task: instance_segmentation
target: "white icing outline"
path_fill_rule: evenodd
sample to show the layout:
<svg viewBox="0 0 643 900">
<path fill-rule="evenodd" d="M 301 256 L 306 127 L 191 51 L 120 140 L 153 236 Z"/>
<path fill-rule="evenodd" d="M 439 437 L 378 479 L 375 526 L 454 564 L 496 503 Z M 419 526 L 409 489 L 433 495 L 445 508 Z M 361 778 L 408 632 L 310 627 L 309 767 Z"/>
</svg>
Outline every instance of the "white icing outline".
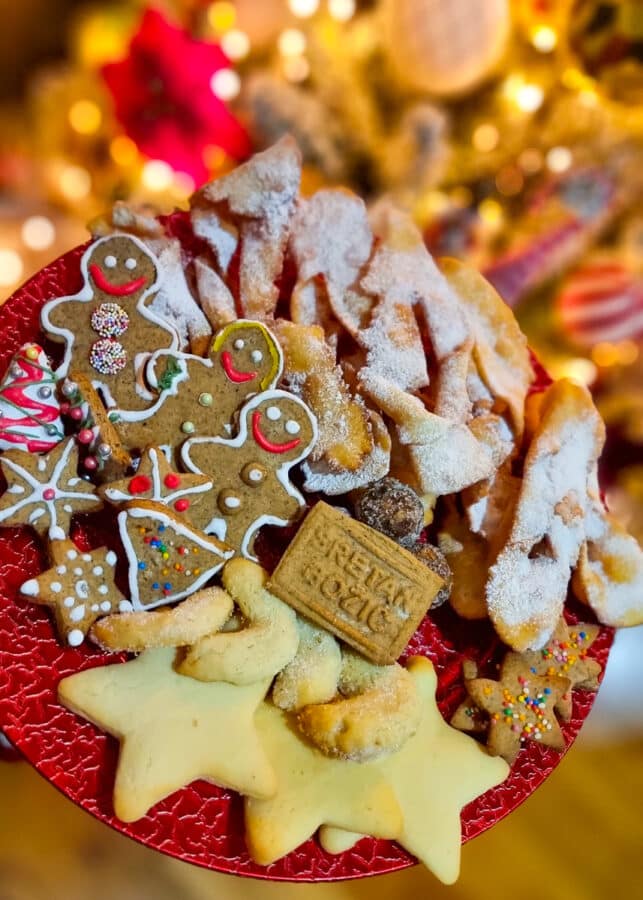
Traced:
<svg viewBox="0 0 643 900">
<path fill-rule="evenodd" d="M 97 493 L 68 492 L 58 487 L 58 482 L 62 471 L 66 468 L 70 454 L 75 449 L 75 442 L 73 438 L 69 438 L 53 471 L 49 481 L 44 483 L 40 482 L 25 468 L 5 454 L 0 459 L 0 465 L 8 468 L 15 474 L 22 478 L 32 489 L 32 494 L 20 500 L 13 506 L 0 510 L 0 523 L 19 512 L 23 508 L 27 506 L 42 503 L 44 507 L 37 507 L 28 518 L 29 525 L 44 514 L 48 514 L 50 519 L 49 536 L 51 540 L 59 540 L 67 537 L 58 523 L 56 504 L 65 499 L 95 501 L 99 499 Z M 56 496 L 50 500 L 43 498 L 43 492 L 49 489 L 56 490 Z M 47 459 L 41 456 L 41 461 Z"/>
<path fill-rule="evenodd" d="M 248 438 L 248 421 L 253 410 L 266 401 L 274 399 L 279 400 L 286 399 L 298 405 L 308 417 L 311 425 L 312 437 L 308 445 L 303 445 L 300 454 L 292 460 L 287 460 L 274 470 L 276 477 L 289 495 L 295 499 L 301 508 L 305 505 L 304 497 L 289 479 L 289 472 L 293 467 L 301 462 L 309 455 L 318 439 L 318 427 L 316 417 L 301 399 L 286 391 L 274 389 L 255 394 L 239 411 L 239 431 L 235 438 L 211 437 L 196 437 L 188 440 L 181 446 L 181 460 L 186 469 L 196 474 L 205 474 L 190 459 L 190 450 L 193 445 L 211 443 L 224 445 L 230 447 L 242 447 Z M 256 532 L 265 525 L 287 526 L 290 521 L 265 512 L 250 524 L 243 538 L 240 549 L 241 555 L 255 562 L 257 558 L 250 553 L 249 546 Z M 207 533 L 211 533 L 224 542 L 228 524 L 225 518 L 215 516 L 203 530 Z M 216 477 L 214 483 L 216 489 Z"/>
<path fill-rule="evenodd" d="M 131 507 L 120 512 L 117 518 L 120 535 L 128 562 L 128 580 L 131 604 L 134 610 L 142 611 L 177 602 L 195 592 L 215 575 L 234 554 L 234 551 L 220 551 L 209 542 L 205 536 L 201 537 L 198 532 L 178 521 L 171 515 L 161 511 L 135 507 Z M 220 554 L 220 561 L 205 571 L 185 590 L 169 596 L 164 596 L 152 604 L 142 604 L 140 600 L 137 575 L 139 562 L 127 529 L 127 517 L 135 519 L 149 518 L 159 521 L 178 535 L 186 538 L 211 554 Z"/>
<path fill-rule="evenodd" d="M 145 302 L 152 294 L 157 293 L 161 285 L 161 271 L 159 261 L 153 252 L 135 235 L 109 235 L 91 243 L 81 258 L 80 267 L 84 285 L 77 294 L 56 298 L 45 304 L 41 312 L 41 323 L 43 330 L 62 339 L 65 345 L 65 350 L 62 362 L 55 372 L 55 376 L 60 379 L 68 375 L 73 353 L 76 336 L 70 329 L 53 325 L 50 320 L 50 313 L 64 302 L 73 301 L 92 303 L 95 298 L 95 293 L 90 283 L 89 268 L 89 261 L 98 247 L 118 237 L 126 237 L 133 242 L 144 255 L 151 259 L 156 277 L 141 295 L 136 305 L 137 312 L 144 318 L 166 331 L 171 336 L 172 341 L 166 352 L 178 351 L 180 344 L 179 335 L 170 323 L 158 316 L 145 306 Z M 107 406 L 117 408 L 107 384 L 98 377 L 92 379 L 92 384 L 103 396 Z M 150 409 L 139 411 L 146 414 L 140 418 L 146 418 L 156 412 L 160 403 Z M 139 374 L 136 368 L 136 360 L 141 354 L 137 354 L 134 364 L 135 374 Z M 120 415 L 125 411 L 119 410 Z"/>
<path fill-rule="evenodd" d="M 163 493 L 163 485 L 161 480 L 158 453 L 156 448 L 149 448 L 147 452 L 152 463 L 151 477 L 152 481 L 152 496 L 144 499 L 166 504 L 169 506 L 182 497 L 205 493 L 211 490 L 213 485 L 212 480 L 205 484 L 183 489 L 179 488 L 168 494 Z M 112 503 L 134 501 L 141 499 L 140 495 L 136 495 L 113 488 L 105 487 L 104 492 L 105 497 Z M 180 477 L 185 473 L 175 472 Z"/>
</svg>

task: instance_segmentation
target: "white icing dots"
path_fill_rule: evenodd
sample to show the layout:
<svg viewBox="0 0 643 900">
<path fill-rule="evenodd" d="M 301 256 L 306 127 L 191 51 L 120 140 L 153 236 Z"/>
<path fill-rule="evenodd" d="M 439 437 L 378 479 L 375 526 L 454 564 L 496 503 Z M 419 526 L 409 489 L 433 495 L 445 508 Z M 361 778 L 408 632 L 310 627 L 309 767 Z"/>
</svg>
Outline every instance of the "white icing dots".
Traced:
<svg viewBox="0 0 643 900">
<path fill-rule="evenodd" d="M 66 554 L 68 559 L 73 561 L 74 560 L 78 557 L 78 551 L 72 549 L 66 552 L 68 553 Z"/>
<path fill-rule="evenodd" d="M 71 505 L 69 504 L 64 504 L 63 506 L 63 510 L 68 513 L 72 513 L 73 511 L 73 509 Z"/>
<path fill-rule="evenodd" d="M 112 567 L 116 565 L 117 559 L 116 553 L 113 551 L 109 551 L 105 558 L 107 564 Z"/>
<path fill-rule="evenodd" d="M 110 612 L 111 608 L 111 603 L 108 601 L 103 601 L 100 605 L 100 610 L 105 613 L 106 613 Z"/>
<path fill-rule="evenodd" d="M 285 424 L 285 430 L 288 434 L 292 435 L 296 435 L 300 432 L 301 428 L 300 424 L 295 420 L 288 420 Z"/>
<path fill-rule="evenodd" d="M 133 611 L 133 607 L 130 601 L 123 600 L 119 604 L 119 612 L 124 613 Z"/>
<path fill-rule="evenodd" d="M 57 574 L 62 575 L 66 574 L 68 568 L 64 565 L 59 565 L 56 570 Z"/>
<path fill-rule="evenodd" d="M 70 620 L 74 622 L 80 622 L 84 618 L 85 614 L 85 606 L 82 604 L 73 609 L 70 613 Z"/>
<path fill-rule="evenodd" d="M 83 554 L 82 558 L 84 562 L 91 562 L 92 558 L 90 554 Z"/>
<path fill-rule="evenodd" d="M 35 579 L 30 579 L 22 585 L 20 589 L 22 594 L 29 596 L 38 596 L 40 591 L 38 581 Z"/>
<path fill-rule="evenodd" d="M 74 629 L 69 632 L 67 639 L 69 645 L 73 647 L 77 647 L 81 645 L 84 640 L 84 636 L 83 632 L 78 629 Z"/>
<path fill-rule="evenodd" d="M 103 584 L 103 585 L 99 586 L 98 591 L 98 593 L 102 595 L 106 595 L 107 594 L 109 590 L 107 586 Z"/>
<path fill-rule="evenodd" d="M 263 353 L 259 350 L 254 350 L 253 352 L 252 350 L 251 358 L 254 363 L 260 363 L 263 359 Z"/>
<path fill-rule="evenodd" d="M 63 603 L 66 608 L 73 608 L 75 605 L 75 598 L 71 596 L 69 596 L 64 599 Z"/>
<path fill-rule="evenodd" d="M 258 468 L 251 468 L 248 472 L 248 478 L 251 482 L 256 483 L 260 482 L 263 478 L 263 471 Z"/>
<path fill-rule="evenodd" d="M 245 346 L 245 341 L 239 338 L 234 341 L 234 348 L 238 350 L 242 350 Z"/>
<path fill-rule="evenodd" d="M 101 566 L 95 566 L 92 570 L 92 574 L 95 576 L 99 576 L 103 575 L 104 571 L 103 567 Z"/>
<path fill-rule="evenodd" d="M 25 493 L 25 489 L 23 486 L 15 484 L 7 489 L 7 493 L 14 494 L 21 494 Z"/>
<path fill-rule="evenodd" d="M 241 503 L 240 498 L 229 496 L 224 498 L 224 505 L 229 509 L 236 509 L 240 507 Z"/>
<path fill-rule="evenodd" d="M 272 421 L 278 421 L 281 417 L 281 411 L 278 407 L 274 406 L 267 407 L 266 414 L 267 418 Z"/>
<path fill-rule="evenodd" d="M 137 262 L 135 258 L 131 257 L 125 261 L 125 267 L 129 270 L 131 271 L 137 268 Z"/>
<path fill-rule="evenodd" d="M 89 586 L 86 580 L 81 580 L 76 583 L 75 587 L 75 591 L 78 597 L 82 599 L 87 599 L 89 595 Z"/>
<path fill-rule="evenodd" d="M 99 605 L 97 604 L 93 604 L 91 607 L 91 611 L 95 613 L 99 612 Z"/>
<path fill-rule="evenodd" d="M 75 567 L 73 570 L 73 574 L 76 576 L 81 576 L 83 573 L 83 569 L 80 567 Z"/>
<path fill-rule="evenodd" d="M 107 268 L 112 269 L 116 267 L 117 261 L 116 257 L 112 255 L 108 255 L 105 259 L 104 263 Z"/>
<path fill-rule="evenodd" d="M 55 525 L 50 528 L 49 533 L 49 537 L 53 540 L 64 540 L 66 536 L 64 530 L 59 526 Z"/>
<path fill-rule="evenodd" d="M 47 467 L 47 465 L 44 459 L 40 458 L 38 461 L 37 467 L 40 472 L 42 472 L 46 471 Z"/>
<path fill-rule="evenodd" d="M 58 582 L 52 582 L 50 585 L 50 590 L 54 593 L 60 593 L 62 589 L 62 585 Z"/>
</svg>

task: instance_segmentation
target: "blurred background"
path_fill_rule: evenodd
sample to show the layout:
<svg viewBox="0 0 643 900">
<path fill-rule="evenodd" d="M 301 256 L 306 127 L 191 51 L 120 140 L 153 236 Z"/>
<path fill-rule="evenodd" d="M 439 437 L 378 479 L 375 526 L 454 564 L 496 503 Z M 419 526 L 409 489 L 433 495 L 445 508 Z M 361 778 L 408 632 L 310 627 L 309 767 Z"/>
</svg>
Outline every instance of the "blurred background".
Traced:
<svg viewBox="0 0 643 900">
<path fill-rule="evenodd" d="M 162 211 L 185 205 L 195 187 L 291 131 L 305 155 L 304 191 L 345 183 L 373 203 L 385 194 L 412 211 L 433 254 L 463 257 L 484 271 L 519 317 L 533 347 L 555 376 L 570 375 L 590 385 L 609 428 L 603 476 L 608 502 L 641 540 L 643 530 L 643 0 L 168 0 L 151 5 L 137 0 L 0 0 L 0 303 L 45 263 L 87 238 L 86 224 L 119 199 Z M 636 897 L 643 875 L 643 631 L 619 634 L 599 700 L 574 752 L 525 806 L 465 850 L 462 880 L 449 896 L 481 899 L 517 892 L 522 899 Z M 335 897 L 444 895 L 448 892 L 418 870 L 359 884 L 304 888 L 251 883 L 200 872 L 147 851 L 108 831 L 72 807 L 24 765 L 0 765 L 0 900 L 107 898 L 187 898 L 301 894 L 305 889 Z"/>
</svg>

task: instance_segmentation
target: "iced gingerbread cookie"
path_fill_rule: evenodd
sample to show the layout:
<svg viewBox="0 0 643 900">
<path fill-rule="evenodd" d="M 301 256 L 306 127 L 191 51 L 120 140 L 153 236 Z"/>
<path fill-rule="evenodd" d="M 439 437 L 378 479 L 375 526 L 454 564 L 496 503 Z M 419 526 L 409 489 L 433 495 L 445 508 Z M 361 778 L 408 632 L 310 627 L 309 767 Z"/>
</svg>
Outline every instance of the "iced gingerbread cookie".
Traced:
<svg viewBox="0 0 643 900">
<path fill-rule="evenodd" d="M 94 486 L 78 476 L 78 450 L 75 439 L 71 438 L 56 447 L 45 456 L 36 456 L 21 450 L 6 451 L 0 458 L 0 466 L 7 482 L 7 489 L 0 499 L 0 525 L 14 526 L 31 525 L 41 537 L 47 536 L 52 541 L 64 539 L 69 534 L 71 519 L 74 513 L 95 511 L 103 505 Z"/>
<path fill-rule="evenodd" d="M 226 437 L 231 434 L 234 415 L 246 399 L 252 395 L 275 386 L 281 376 L 283 365 L 281 349 L 271 332 L 261 323 L 238 319 L 220 331 L 211 341 L 207 358 L 185 357 L 182 362 L 186 367 L 186 376 L 177 387 L 177 391 L 165 400 L 161 414 L 131 421 L 122 420 L 115 423 L 120 439 L 129 449 L 141 449 L 147 446 L 160 446 L 173 452 L 190 436 Z M 167 354 L 159 354 L 150 366 L 155 370 L 162 368 Z"/>
<path fill-rule="evenodd" d="M 159 448 L 151 447 L 144 452 L 136 472 L 133 476 L 110 482 L 99 488 L 99 493 L 108 503 L 119 506 L 140 500 L 150 500 L 164 505 L 201 527 L 198 513 L 194 508 L 212 488 L 212 481 L 205 476 L 175 472 Z"/>
<path fill-rule="evenodd" d="M 143 368 L 153 351 L 166 349 L 172 351 L 178 349 L 178 335 L 170 325 L 150 311 L 149 306 L 158 288 L 158 263 L 141 241 L 132 236 L 116 235 L 100 239 L 91 244 L 80 262 L 84 285 L 78 294 L 52 300 L 43 307 L 41 315 L 42 327 L 49 336 L 64 343 L 65 349 L 63 360 L 56 374 L 62 378 L 72 371 L 85 374 L 100 391 L 107 406 L 127 411 L 147 411 L 158 398 L 148 390 L 143 380 Z"/>
<path fill-rule="evenodd" d="M 244 556 L 253 559 L 253 541 L 260 527 L 267 524 L 283 526 L 294 520 L 304 506 L 303 498 L 290 479 L 290 471 L 310 453 L 317 438 L 317 421 L 302 400 L 286 392 L 275 390 L 259 394 L 247 403 L 240 412 L 239 433 L 235 438 L 194 438 L 186 442 L 182 449 L 182 461 L 191 472 L 207 474 L 214 482 L 214 489 L 205 500 L 212 515 L 205 531 L 214 534 Z"/>
<path fill-rule="evenodd" d="M 0 385 L 0 450 L 20 448 L 32 453 L 46 452 L 54 448 L 65 436 L 61 419 L 60 406 L 55 396 L 56 380 L 49 360 L 40 346 L 33 343 L 24 345 L 14 356 Z"/>
<path fill-rule="evenodd" d="M 173 603 L 188 597 L 207 583 L 233 554 L 233 550 L 215 537 L 207 535 L 192 526 L 167 506 L 153 501 L 142 500 L 128 504 L 117 517 L 121 540 L 127 556 L 129 591 L 133 609 L 139 611 Z"/>
<path fill-rule="evenodd" d="M 114 579 L 117 560 L 116 553 L 103 547 L 84 554 L 69 540 L 54 542 L 51 547 L 52 567 L 38 576 L 24 583 L 20 590 L 23 595 L 34 602 L 48 606 L 53 610 L 59 634 L 64 637 L 70 646 L 78 646 L 83 642 L 90 627 L 99 618 L 113 613 L 131 610 L 131 606 L 115 585 Z"/>
</svg>

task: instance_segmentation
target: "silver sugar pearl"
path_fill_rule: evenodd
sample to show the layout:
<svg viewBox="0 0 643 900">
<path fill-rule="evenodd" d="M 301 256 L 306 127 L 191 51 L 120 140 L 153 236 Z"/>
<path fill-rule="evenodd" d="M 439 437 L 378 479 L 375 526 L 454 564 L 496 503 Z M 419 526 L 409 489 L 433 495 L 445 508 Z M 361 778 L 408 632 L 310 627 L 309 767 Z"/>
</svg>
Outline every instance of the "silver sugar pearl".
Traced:
<svg viewBox="0 0 643 900">
<path fill-rule="evenodd" d="M 38 391 L 38 396 L 43 399 L 49 399 L 52 395 L 52 388 L 47 386 L 42 386 Z"/>
<path fill-rule="evenodd" d="M 97 448 L 97 455 L 102 459 L 106 459 L 110 457 L 112 453 L 112 449 L 110 445 L 106 443 L 100 443 Z"/>
<path fill-rule="evenodd" d="M 78 386 L 75 382 L 71 381 L 65 381 L 62 387 L 62 392 L 65 397 L 70 398 L 74 397 L 78 391 Z"/>
<path fill-rule="evenodd" d="M 14 363 L 10 368 L 10 375 L 15 378 L 18 378 L 22 376 L 23 372 L 22 368 L 18 363 Z"/>
<path fill-rule="evenodd" d="M 58 434 L 58 430 L 55 425 L 51 425 L 47 427 L 46 432 L 48 436 L 57 436 Z"/>
</svg>

